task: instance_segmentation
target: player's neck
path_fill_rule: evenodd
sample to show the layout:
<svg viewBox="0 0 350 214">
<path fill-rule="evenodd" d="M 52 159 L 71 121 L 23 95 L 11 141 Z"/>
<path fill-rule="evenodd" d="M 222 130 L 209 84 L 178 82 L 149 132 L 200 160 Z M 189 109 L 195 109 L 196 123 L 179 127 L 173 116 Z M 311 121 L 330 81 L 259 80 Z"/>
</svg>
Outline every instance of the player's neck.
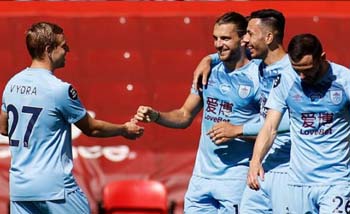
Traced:
<svg viewBox="0 0 350 214">
<path fill-rule="evenodd" d="M 324 78 L 327 74 L 329 70 L 330 66 L 329 62 L 326 60 L 325 60 L 321 62 L 320 71 L 318 73 L 316 81 L 317 82 Z"/>
<path fill-rule="evenodd" d="M 54 71 L 53 67 L 51 63 L 46 61 L 47 60 L 43 60 L 33 59 L 30 68 L 37 68 L 49 70 L 49 71 L 54 72 Z"/>
<path fill-rule="evenodd" d="M 237 57 L 236 59 L 234 58 L 228 61 L 225 61 L 224 63 L 225 67 L 232 71 L 233 71 L 240 68 L 249 63 L 249 59 L 246 57 L 245 52 L 241 51 L 239 55 L 235 56 Z"/>
<path fill-rule="evenodd" d="M 265 57 L 264 62 L 266 65 L 270 65 L 282 59 L 286 54 L 286 52 L 282 46 L 283 45 L 279 45 L 278 48 L 272 50 L 270 49 L 267 54 L 266 59 Z"/>
<path fill-rule="evenodd" d="M 224 62 L 225 67 L 232 71 L 233 71 L 242 67 L 248 63 L 249 63 L 249 59 L 245 58 L 244 58 L 242 59 L 241 59 L 237 61 L 231 62 L 233 61 L 228 62 Z"/>
</svg>

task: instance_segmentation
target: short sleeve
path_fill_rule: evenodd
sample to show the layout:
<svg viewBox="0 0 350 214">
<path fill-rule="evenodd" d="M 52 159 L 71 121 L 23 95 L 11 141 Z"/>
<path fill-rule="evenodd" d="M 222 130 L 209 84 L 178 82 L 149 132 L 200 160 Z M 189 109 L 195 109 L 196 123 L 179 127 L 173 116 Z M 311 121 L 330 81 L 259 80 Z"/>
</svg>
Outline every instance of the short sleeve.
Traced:
<svg viewBox="0 0 350 214">
<path fill-rule="evenodd" d="M 289 89 L 291 88 L 291 82 L 294 83 L 294 81 L 292 80 L 288 81 L 288 75 L 284 74 L 279 74 L 276 78 L 268 98 L 266 105 L 267 108 L 272 109 L 273 109 L 282 113 L 283 113 L 287 110 L 286 100 L 289 93 Z"/>
<path fill-rule="evenodd" d="M 78 121 L 83 118 L 86 114 L 86 110 L 82 104 L 78 96 L 78 94 L 76 90 L 72 85 L 65 83 L 63 83 L 57 93 L 57 97 L 55 97 L 56 105 L 56 106 L 66 120 L 70 123 L 74 123 Z"/>
</svg>

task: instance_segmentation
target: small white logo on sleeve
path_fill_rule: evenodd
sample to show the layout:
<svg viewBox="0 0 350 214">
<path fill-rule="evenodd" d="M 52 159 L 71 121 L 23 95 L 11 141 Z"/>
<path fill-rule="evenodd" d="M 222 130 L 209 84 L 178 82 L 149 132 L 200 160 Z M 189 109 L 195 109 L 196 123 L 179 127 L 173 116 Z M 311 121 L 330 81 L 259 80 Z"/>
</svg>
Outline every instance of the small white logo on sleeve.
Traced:
<svg viewBox="0 0 350 214">
<path fill-rule="evenodd" d="M 281 75 L 280 73 L 279 75 L 277 75 L 275 80 L 274 81 L 273 88 L 277 87 L 280 83 Z"/>
<path fill-rule="evenodd" d="M 68 93 L 70 98 L 74 100 L 76 100 L 78 98 L 78 94 L 76 90 L 74 89 L 72 85 L 70 85 Z"/>
</svg>

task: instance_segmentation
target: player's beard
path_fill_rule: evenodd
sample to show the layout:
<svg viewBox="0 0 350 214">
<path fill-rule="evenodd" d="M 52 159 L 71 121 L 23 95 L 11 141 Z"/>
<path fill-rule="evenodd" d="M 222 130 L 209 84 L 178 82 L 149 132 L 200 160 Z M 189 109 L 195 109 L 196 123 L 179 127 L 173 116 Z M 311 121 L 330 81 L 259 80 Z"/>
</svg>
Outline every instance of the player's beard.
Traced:
<svg viewBox="0 0 350 214">
<path fill-rule="evenodd" d="M 63 56 L 59 58 L 55 63 L 55 68 L 63 68 L 65 65 L 65 55 L 61 55 Z"/>
<path fill-rule="evenodd" d="M 224 62 L 231 63 L 233 61 L 235 61 L 239 59 L 240 57 L 240 48 L 236 48 L 238 49 L 230 50 L 226 51 L 224 56 L 220 55 L 218 56 L 220 56 L 220 60 Z"/>
</svg>

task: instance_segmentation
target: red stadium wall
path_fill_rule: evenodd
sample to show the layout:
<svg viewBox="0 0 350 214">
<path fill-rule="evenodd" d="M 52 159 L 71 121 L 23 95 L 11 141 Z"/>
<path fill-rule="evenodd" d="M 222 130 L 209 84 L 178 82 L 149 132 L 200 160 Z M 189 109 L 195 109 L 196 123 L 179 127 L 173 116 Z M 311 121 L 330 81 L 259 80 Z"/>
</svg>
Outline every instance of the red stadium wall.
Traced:
<svg viewBox="0 0 350 214">
<path fill-rule="evenodd" d="M 94 112 L 97 118 L 120 123 L 130 120 L 139 105 L 150 105 L 165 111 L 181 106 L 189 92 L 192 80 L 192 73 L 200 59 L 207 54 L 214 52 L 212 37 L 212 27 L 216 17 L 229 10 L 234 10 L 247 16 L 251 10 L 266 8 L 274 8 L 283 12 L 286 16 L 286 29 L 285 44 L 297 33 L 311 32 L 319 36 L 329 59 L 349 67 L 350 62 L 348 37 L 350 33 L 350 15 L 349 10 L 350 2 L 340 1 L 288 1 L 284 2 L 270 1 L 252 1 L 250 2 L 65 2 L 0 2 L 0 32 L 2 44 L 0 46 L 0 86 L 2 90 L 8 79 L 19 70 L 29 65 L 30 59 L 25 48 L 24 33 L 31 23 L 44 20 L 59 23 L 64 29 L 71 51 L 67 56 L 66 68 L 57 70 L 57 75 L 71 83 L 78 89 L 79 95 L 87 109 Z M 199 115 L 190 128 L 183 130 L 173 130 L 154 125 L 145 125 L 146 131 L 142 139 L 135 141 L 128 141 L 121 138 L 101 139 L 85 137 L 74 129 L 75 168 L 74 172 L 79 183 L 87 194 L 94 214 L 98 212 L 97 203 L 101 201 L 101 190 L 106 183 L 113 180 L 134 178 L 159 180 L 165 184 L 169 192 L 169 200 L 177 204 L 176 214 L 182 213 L 183 198 L 194 162 L 200 131 L 201 120 Z M 0 137 L 0 213 L 6 213 L 8 201 L 8 171 L 10 160 L 6 137 Z"/>
</svg>

